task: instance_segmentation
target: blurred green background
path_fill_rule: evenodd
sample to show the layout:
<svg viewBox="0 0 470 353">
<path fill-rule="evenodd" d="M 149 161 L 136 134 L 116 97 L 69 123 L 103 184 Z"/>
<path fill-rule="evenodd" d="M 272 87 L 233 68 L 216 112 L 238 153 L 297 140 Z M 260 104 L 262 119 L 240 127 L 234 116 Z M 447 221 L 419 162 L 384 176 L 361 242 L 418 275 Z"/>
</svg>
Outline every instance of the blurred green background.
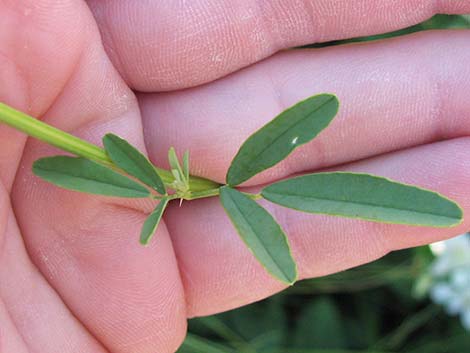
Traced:
<svg viewBox="0 0 470 353">
<path fill-rule="evenodd" d="M 454 316 L 448 316 L 441 306 L 434 304 L 420 289 L 420 280 L 425 276 L 434 257 L 428 246 L 393 253 L 373 263 L 330 276 L 300 282 L 286 291 L 260 302 L 222 314 L 190 320 L 188 336 L 178 353 L 368 353 L 389 353 L 396 352 L 419 353 L 459 353 L 470 352 L 470 332 L 465 331 L 459 320 Z M 470 16 L 456 16 L 438 15 L 423 23 L 403 30 L 376 36 L 316 44 L 306 47 L 319 47 L 387 38 L 424 30 L 448 28 L 470 28 Z"/>
</svg>

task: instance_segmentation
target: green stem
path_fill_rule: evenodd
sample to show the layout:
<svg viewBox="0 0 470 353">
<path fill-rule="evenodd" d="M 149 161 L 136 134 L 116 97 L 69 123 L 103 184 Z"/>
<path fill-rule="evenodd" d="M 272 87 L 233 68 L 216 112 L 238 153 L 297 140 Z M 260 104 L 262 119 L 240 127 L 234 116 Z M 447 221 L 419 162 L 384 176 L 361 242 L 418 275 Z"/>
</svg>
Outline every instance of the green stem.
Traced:
<svg viewBox="0 0 470 353">
<path fill-rule="evenodd" d="M 115 166 L 103 149 L 90 143 L 49 125 L 24 113 L 16 110 L 0 102 L 0 121 L 39 140 L 80 157 L 86 158 L 108 166 Z M 194 176 L 190 176 L 190 183 L 191 189 L 197 192 L 209 190 L 219 187 L 219 184 L 210 180 Z M 171 172 L 160 168 L 155 167 L 158 173 L 167 185 L 173 183 L 174 178 Z"/>
<path fill-rule="evenodd" d="M 259 200 L 263 198 L 260 192 L 260 194 L 259 194 L 243 193 L 252 199 L 255 200 Z"/>
<path fill-rule="evenodd" d="M 62 131 L 27 115 L 0 102 L 0 121 L 14 128 L 42 141 L 59 148 L 63 150 L 88 159 L 108 165 L 114 165 L 102 149 L 94 145 Z"/>
<path fill-rule="evenodd" d="M 194 191 L 189 194 L 190 195 L 184 198 L 187 200 L 193 200 L 202 198 L 213 197 L 219 195 L 219 188 L 215 188 L 213 189 L 209 189 L 201 191 Z"/>
<path fill-rule="evenodd" d="M 190 196 L 185 197 L 186 200 L 193 200 L 203 198 L 218 196 L 220 192 L 220 188 L 213 188 L 215 189 L 210 189 L 202 191 L 196 192 L 192 192 L 191 191 Z M 253 194 L 244 192 L 242 193 L 254 200 L 258 200 L 262 198 L 261 194 Z"/>
</svg>

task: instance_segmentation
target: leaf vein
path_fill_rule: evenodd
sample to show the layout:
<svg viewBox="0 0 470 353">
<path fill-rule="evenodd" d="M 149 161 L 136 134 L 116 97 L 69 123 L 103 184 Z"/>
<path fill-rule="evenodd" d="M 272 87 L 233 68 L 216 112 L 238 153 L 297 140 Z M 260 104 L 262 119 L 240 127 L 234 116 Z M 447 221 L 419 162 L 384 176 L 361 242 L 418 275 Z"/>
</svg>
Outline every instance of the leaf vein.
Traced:
<svg viewBox="0 0 470 353">
<path fill-rule="evenodd" d="M 406 208 L 401 208 L 390 206 L 380 206 L 376 204 L 366 202 L 348 201 L 341 201 L 334 199 L 323 197 L 316 197 L 300 196 L 302 195 L 284 193 L 280 194 L 281 193 L 267 192 L 276 195 L 285 196 L 299 198 L 305 200 L 312 200 L 329 201 L 341 204 L 361 205 L 370 206 L 381 209 L 391 209 L 399 211 L 406 211 L 412 213 L 424 215 L 429 215 L 438 216 L 449 219 L 455 220 L 457 218 L 437 213 L 429 212 L 422 212 Z"/>
</svg>

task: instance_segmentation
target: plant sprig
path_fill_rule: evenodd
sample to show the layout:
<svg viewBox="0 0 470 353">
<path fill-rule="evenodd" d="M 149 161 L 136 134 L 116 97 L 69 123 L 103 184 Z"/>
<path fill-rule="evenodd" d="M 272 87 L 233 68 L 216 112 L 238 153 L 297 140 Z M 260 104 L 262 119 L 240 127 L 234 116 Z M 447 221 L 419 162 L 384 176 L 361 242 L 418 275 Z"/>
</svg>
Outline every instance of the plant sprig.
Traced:
<svg viewBox="0 0 470 353">
<path fill-rule="evenodd" d="M 42 158 L 34 162 L 33 171 L 38 177 L 63 188 L 91 194 L 132 198 L 150 198 L 159 201 L 154 210 L 149 216 L 142 227 L 140 242 L 146 246 L 155 233 L 168 204 L 173 200 L 189 200 L 219 196 L 222 205 L 241 238 L 263 267 L 274 277 L 289 285 L 297 280 L 297 268 L 285 233 L 269 212 L 255 201 L 261 198 L 285 207 L 309 213 L 332 215 L 386 223 L 439 227 L 450 227 L 460 224 L 463 219 L 463 211 L 455 202 L 435 192 L 370 174 L 338 172 L 308 174 L 274 183 L 263 188 L 260 194 L 249 194 L 236 190 L 237 186 L 282 161 L 298 147 L 311 141 L 332 122 L 338 111 L 339 103 L 335 95 L 319 94 L 306 99 L 286 110 L 252 135 L 244 142 L 230 165 L 226 178 L 226 185 L 190 175 L 189 151 L 185 152 L 181 162 L 174 148 L 170 148 L 168 155 L 170 171 L 155 167 L 147 157 L 121 137 L 109 133 L 103 137 L 103 149 L 64 132 L 0 103 L 0 121 L 43 141 L 73 154 L 78 157 L 58 156 Z"/>
</svg>

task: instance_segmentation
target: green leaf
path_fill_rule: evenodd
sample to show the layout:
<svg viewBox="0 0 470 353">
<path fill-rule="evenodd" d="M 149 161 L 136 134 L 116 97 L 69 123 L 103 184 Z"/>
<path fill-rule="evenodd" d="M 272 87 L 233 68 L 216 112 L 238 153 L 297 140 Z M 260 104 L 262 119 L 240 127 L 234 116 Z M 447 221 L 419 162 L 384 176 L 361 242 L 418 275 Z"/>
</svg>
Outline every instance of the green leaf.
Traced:
<svg viewBox="0 0 470 353">
<path fill-rule="evenodd" d="M 175 175 L 175 171 L 181 176 L 178 178 L 175 176 L 176 179 L 185 182 L 185 174 L 178 159 L 175 149 L 172 146 L 169 150 L 168 154 L 168 158 L 171 169 L 174 175 Z"/>
<path fill-rule="evenodd" d="M 237 190 L 225 186 L 220 189 L 220 198 L 223 206 L 242 239 L 254 255 L 270 274 L 283 282 L 290 284 L 294 283 L 297 278 L 297 274 L 296 265 L 292 257 L 287 238 L 280 226 L 267 211 L 250 198 Z"/>
<path fill-rule="evenodd" d="M 273 184 L 263 189 L 261 195 L 271 202 L 290 208 L 311 213 L 317 213 L 369 220 L 387 223 L 440 227 L 448 227 L 458 225 L 462 220 L 462 211 L 458 205 L 440 194 L 413 186 L 399 183 L 388 179 L 367 174 L 337 172 L 312 174 L 290 179 Z"/>
<path fill-rule="evenodd" d="M 104 147 L 110 158 L 116 165 L 145 184 L 151 187 L 159 193 L 163 195 L 166 194 L 165 186 L 162 180 L 149 160 L 137 149 L 125 140 L 114 134 L 107 134 L 103 139 Z"/>
<path fill-rule="evenodd" d="M 249 137 L 243 144 L 231 164 L 226 177 L 227 184 L 234 186 L 242 183 L 260 172 L 273 166 L 284 159 L 296 148 L 310 141 L 328 126 L 338 112 L 339 104 L 337 97 L 330 94 L 321 94 L 309 98 L 284 111 L 273 120 Z"/>
<path fill-rule="evenodd" d="M 184 177 L 185 177 L 188 182 L 189 180 L 189 174 L 190 176 L 189 169 L 189 151 L 186 151 L 183 156 L 183 167 Z"/>
<path fill-rule="evenodd" d="M 163 198 L 156 207 L 146 220 L 143 226 L 140 237 L 140 243 L 143 245 L 147 245 L 155 233 L 156 230 L 164 212 L 168 204 L 169 200 L 168 198 Z"/>
<path fill-rule="evenodd" d="M 93 194 L 131 198 L 142 198 L 150 196 L 150 192 L 142 185 L 122 175 L 107 167 L 83 158 L 79 158 L 63 156 L 57 156 L 53 157 L 43 158 L 34 162 L 33 167 L 34 174 L 47 181 L 63 188 Z"/>
</svg>

